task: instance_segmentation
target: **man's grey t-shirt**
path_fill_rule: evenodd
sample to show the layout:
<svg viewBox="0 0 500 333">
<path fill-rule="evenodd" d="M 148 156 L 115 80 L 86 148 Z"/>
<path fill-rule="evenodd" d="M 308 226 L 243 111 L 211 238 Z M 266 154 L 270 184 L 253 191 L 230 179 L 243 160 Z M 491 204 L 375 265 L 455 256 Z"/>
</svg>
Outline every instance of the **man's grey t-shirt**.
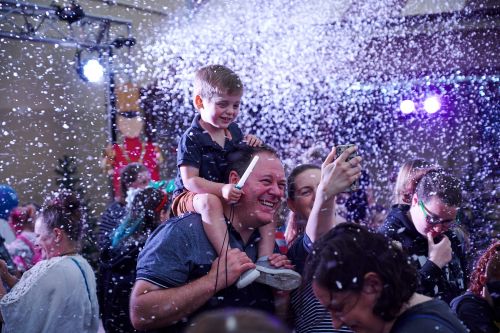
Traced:
<svg viewBox="0 0 500 333">
<path fill-rule="evenodd" d="M 171 219 L 158 227 L 148 240 L 138 259 L 136 280 L 144 280 L 164 288 L 178 287 L 204 276 L 210 271 L 213 262 L 217 257 L 216 252 L 205 234 L 200 215 L 190 213 Z M 161 332 L 179 332 L 183 330 L 190 318 L 205 310 L 226 307 L 250 307 L 273 313 L 274 309 L 274 298 L 270 287 L 258 283 L 254 283 L 243 289 L 237 289 L 235 285 L 224 289 L 213 297 L 203 306 L 184 321 L 161 330 Z M 254 263 L 257 259 L 258 241 L 261 237 L 256 229 L 245 246 L 239 234 L 229 225 L 230 247 L 242 249 Z M 222 261 L 220 265 L 226 264 Z"/>
</svg>

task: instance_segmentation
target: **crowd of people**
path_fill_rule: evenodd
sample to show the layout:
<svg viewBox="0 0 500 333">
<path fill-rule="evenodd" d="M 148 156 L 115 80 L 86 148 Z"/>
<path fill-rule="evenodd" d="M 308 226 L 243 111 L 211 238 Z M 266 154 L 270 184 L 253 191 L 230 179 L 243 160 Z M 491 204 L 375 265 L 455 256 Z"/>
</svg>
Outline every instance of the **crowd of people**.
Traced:
<svg viewBox="0 0 500 333">
<path fill-rule="evenodd" d="M 458 179 L 442 167 L 420 159 L 408 161 L 400 167 L 394 190 L 394 203 L 384 218 L 380 218 L 381 209 L 370 210 L 373 195 L 369 190 L 369 176 L 361 167 L 365 163 L 354 145 L 339 153 L 335 147 L 321 155 L 321 164 L 314 160 L 296 166 L 287 176 L 278 152 L 251 134 L 244 134 L 236 123 L 244 86 L 237 74 L 225 66 L 214 65 L 201 68 L 194 77 L 193 102 L 197 114 L 179 142 L 177 161 L 178 173 L 172 199 L 162 187 L 152 186 L 148 169 L 139 163 L 128 164 L 120 172 L 121 198 L 110 205 L 102 215 L 97 236 L 100 253 L 98 268 L 94 271 L 80 252 L 85 217 L 78 196 L 66 190 L 59 190 L 40 207 L 31 203 L 20 207 L 15 191 L 8 185 L 0 185 L 0 314 L 3 332 L 98 332 L 100 321 L 106 332 L 362 332 L 385 333 L 412 332 L 499 332 L 500 322 L 500 241 L 494 241 L 475 263 L 467 262 L 467 234 L 460 225 L 458 212 L 462 204 L 462 188 Z M 277 246 L 281 213 L 285 200 L 289 212 L 282 246 Z M 359 190 L 351 190 L 354 182 L 361 184 Z"/>
</svg>

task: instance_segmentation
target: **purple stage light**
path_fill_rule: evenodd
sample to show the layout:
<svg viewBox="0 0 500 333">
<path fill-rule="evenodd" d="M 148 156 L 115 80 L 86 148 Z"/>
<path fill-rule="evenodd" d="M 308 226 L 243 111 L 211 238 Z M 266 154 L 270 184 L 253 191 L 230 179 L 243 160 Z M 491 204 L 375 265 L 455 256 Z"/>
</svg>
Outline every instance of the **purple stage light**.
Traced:
<svg viewBox="0 0 500 333">
<path fill-rule="evenodd" d="M 411 100 L 403 100 L 400 104 L 400 109 L 403 114 L 409 114 L 415 111 L 415 105 L 413 101 Z"/>
<path fill-rule="evenodd" d="M 438 97 L 436 96 L 430 96 L 432 97 L 428 97 L 424 102 L 424 108 L 427 113 L 431 114 L 435 113 L 440 110 L 441 106 L 441 103 Z"/>
</svg>

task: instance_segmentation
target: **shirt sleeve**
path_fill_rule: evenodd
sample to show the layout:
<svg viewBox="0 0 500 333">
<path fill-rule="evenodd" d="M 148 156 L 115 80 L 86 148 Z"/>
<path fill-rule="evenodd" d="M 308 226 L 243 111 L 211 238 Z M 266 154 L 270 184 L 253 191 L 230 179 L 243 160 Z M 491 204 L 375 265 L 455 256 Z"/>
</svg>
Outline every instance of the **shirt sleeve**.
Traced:
<svg viewBox="0 0 500 333">
<path fill-rule="evenodd" d="M 201 165 L 202 155 L 202 151 L 201 146 L 196 138 L 196 136 L 192 129 L 189 129 L 181 138 L 178 145 L 177 158 L 177 166 L 179 167 L 183 165 L 195 167 L 199 169 Z"/>
<path fill-rule="evenodd" d="M 189 269 L 190 248 L 192 249 L 181 228 L 173 228 L 167 224 L 159 227 L 150 237 L 138 258 L 136 280 L 145 280 L 163 288 L 176 287 L 184 284 L 188 281 Z"/>
<path fill-rule="evenodd" d="M 305 268 L 306 259 L 311 251 L 312 253 L 313 243 L 307 235 L 308 234 L 304 234 L 303 237 L 297 239 L 292 245 L 288 251 L 287 255 L 295 266 L 296 267 L 296 271 L 302 274 Z"/>
</svg>

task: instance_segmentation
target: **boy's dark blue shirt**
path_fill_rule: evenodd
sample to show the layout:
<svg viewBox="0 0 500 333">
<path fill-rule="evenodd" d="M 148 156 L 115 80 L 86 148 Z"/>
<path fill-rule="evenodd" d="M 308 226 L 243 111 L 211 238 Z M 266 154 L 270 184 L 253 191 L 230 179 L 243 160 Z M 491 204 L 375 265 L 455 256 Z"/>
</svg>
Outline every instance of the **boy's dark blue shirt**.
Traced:
<svg viewBox="0 0 500 333">
<path fill-rule="evenodd" d="M 222 147 L 210 138 L 212 137 L 199 125 L 200 117 L 198 113 L 193 120 L 191 125 L 184 133 L 179 141 L 177 153 L 177 164 L 178 170 L 175 182 L 175 187 L 174 196 L 176 196 L 184 190 L 183 184 L 179 169 L 181 165 L 195 167 L 199 169 L 199 176 L 210 181 L 220 183 L 225 183 L 224 177 L 227 166 L 226 155 L 235 149 L 238 144 L 243 140 L 243 135 L 237 124 L 233 122 L 229 125 L 228 130 L 231 135 L 231 139 L 226 138 L 224 147 Z"/>
</svg>

